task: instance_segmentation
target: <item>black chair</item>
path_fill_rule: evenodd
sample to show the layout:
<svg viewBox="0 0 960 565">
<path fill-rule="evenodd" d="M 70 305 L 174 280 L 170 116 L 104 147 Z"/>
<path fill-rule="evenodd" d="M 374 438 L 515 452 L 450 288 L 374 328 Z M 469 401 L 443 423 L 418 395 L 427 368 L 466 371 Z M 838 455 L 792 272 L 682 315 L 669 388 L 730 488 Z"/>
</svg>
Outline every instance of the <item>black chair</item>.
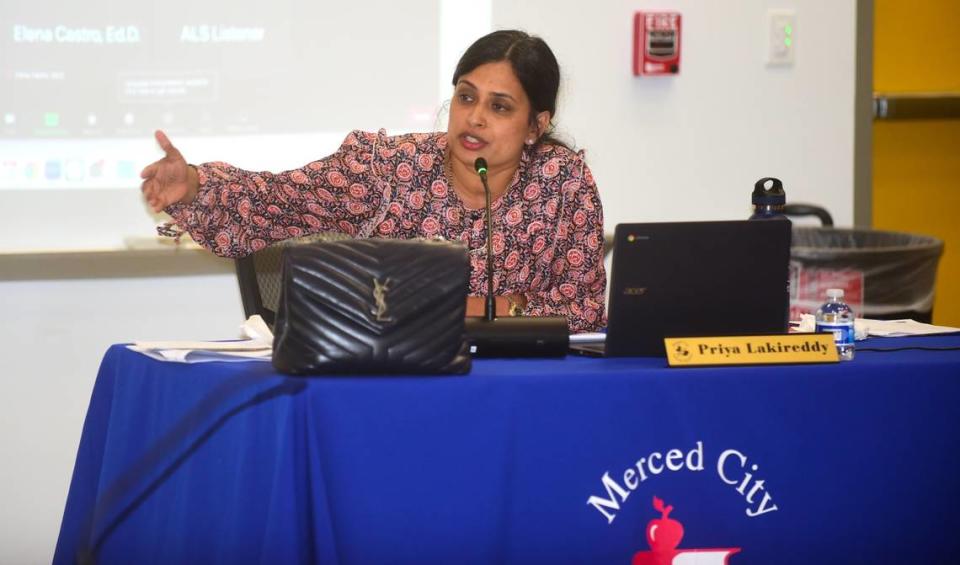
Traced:
<svg viewBox="0 0 960 565">
<path fill-rule="evenodd" d="M 274 326 L 282 284 L 281 280 L 282 252 L 286 247 L 305 245 L 321 241 L 348 239 L 350 236 L 340 233 L 319 233 L 278 242 L 235 261 L 237 276 L 245 317 L 259 314 L 270 327 Z"/>
<path fill-rule="evenodd" d="M 823 227 L 834 227 L 833 218 L 826 209 L 812 204 L 795 203 L 784 205 L 784 215 L 797 217 L 804 216 L 814 216 L 819 219 Z"/>
</svg>

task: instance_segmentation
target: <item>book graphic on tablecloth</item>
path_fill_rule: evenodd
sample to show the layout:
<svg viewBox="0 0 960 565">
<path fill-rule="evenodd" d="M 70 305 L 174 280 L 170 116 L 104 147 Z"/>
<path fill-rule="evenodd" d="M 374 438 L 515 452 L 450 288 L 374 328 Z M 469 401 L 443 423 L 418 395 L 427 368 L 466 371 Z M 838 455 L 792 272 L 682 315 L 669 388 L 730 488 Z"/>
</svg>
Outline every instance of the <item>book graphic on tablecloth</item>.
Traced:
<svg viewBox="0 0 960 565">
<path fill-rule="evenodd" d="M 661 513 L 661 517 L 653 519 L 648 523 L 646 530 L 646 537 L 650 550 L 634 553 L 632 565 L 726 565 L 731 555 L 740 552 L 741 548 L 681 549 L 677 549 L 684 534 L 683 524 L 669 516 L 673 509 L 673 505 L 665 505 L 663 499 L 653 496 L 653 507 Z"/>
</svg>

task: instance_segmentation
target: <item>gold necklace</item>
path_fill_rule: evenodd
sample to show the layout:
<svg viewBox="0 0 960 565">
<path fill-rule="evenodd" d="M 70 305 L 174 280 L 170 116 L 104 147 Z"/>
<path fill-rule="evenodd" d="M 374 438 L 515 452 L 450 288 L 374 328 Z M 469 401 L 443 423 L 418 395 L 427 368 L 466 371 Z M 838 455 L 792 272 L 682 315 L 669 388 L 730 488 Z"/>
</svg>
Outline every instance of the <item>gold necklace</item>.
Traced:
<svg viewBox="0 0 960 565">
<path fill-rule="evenodd" d="M 449 150 L 444 153 L 444 162 L 443 162 L 445 176 L 450 190 L 454 190 L 454 181 L 452 167 L 452 159 Z"/>
<path fill-rule="evenodd" d="M 449 191 L 456 195 L 457 199 L 460 203 L 461 208 L 469 214 L 476 214 L 483 211 L 483 208 L 469 208 L 464 200 L 465 196 L 457 192 L 454 177 L 452 165 L 452 156 L 449 150 L 444 154 L 444 172 Z"/>
</svg>

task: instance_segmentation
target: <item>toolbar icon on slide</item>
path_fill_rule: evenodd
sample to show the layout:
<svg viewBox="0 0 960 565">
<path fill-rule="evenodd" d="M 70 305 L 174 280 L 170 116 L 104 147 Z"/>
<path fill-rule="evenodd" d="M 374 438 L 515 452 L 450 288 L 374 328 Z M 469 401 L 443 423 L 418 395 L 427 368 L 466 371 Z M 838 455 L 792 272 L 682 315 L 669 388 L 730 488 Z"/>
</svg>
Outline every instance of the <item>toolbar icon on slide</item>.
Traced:
<svg viewBox="0 0 960 565">
<path fill-rule="evenodd" d="M 56 180 L 60 178 L 61 174 L 61 162 L 56 160 L 50 160 L 45 163 L 45 178 L 48 180 Z"/>
<path fill-rule="evenodd" d="M 86 166 L 83 160 L 75 159 L 68 159 L 65 164 L 65 179 L 69 181 L 80 181 L 84 179 Z"/>
<path fill-rule="evenodd" d="M 90 165 L 89 170 L 89 176 L 92 178 L 99 178 L 103 176 L 105 162 L 103 159 L 99 159 Z"/>
<path fill-rule="evenodd" d="M 132 178 L 135 176 L 134 165 L 133 161 L 124 160 L 117 163 L 117 173 L 118 177 L 126 179 L 127 178 Z"/>
</svg>

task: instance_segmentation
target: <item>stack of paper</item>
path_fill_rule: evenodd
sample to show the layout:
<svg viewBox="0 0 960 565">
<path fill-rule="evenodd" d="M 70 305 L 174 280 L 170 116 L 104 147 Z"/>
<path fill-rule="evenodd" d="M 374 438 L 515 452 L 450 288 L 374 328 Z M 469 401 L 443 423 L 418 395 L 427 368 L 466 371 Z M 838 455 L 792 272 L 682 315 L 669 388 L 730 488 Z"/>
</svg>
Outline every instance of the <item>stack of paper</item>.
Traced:
<svg viewBox="0 0 960 565">
<path fill-rule="evenodd" d="M 236 341 L 139 341 L 127 347 L 157 360 L 189 363 L 216 361 L 249 361 L 253 360 L 270 361 L 272 353 L 273 334 L 261 317 L 256 315 L 250 317 L 241 327 L 241 332 L 244 339 Z"/>
<path fill-rule="evenodd" d="M 868 334 L 873 336 L 897 337 L 902 336 L 925 335 L 960 332 L 960 329 L 951 327 L 933 325 L 914 321 L 910 319 L 887 320 L 858 319 L 854 322 L 858 324 L 862 323 Z"/>
<path fill-rule="evenodd" d="M 890 320 L 878 320 L 858 318 L 854 320 L 856 340 L 865 339 L 869 336 L 884 337 L 896 337 L 939 334 L 960 332 L 958 328 L 939 326 L 918 322 L 910 319 Z M 815 332 L 815 316 L 808 314 L 802 314 L 800 322 L 791 322 L 794 331 L 801 332 Z"/>
</svg>

